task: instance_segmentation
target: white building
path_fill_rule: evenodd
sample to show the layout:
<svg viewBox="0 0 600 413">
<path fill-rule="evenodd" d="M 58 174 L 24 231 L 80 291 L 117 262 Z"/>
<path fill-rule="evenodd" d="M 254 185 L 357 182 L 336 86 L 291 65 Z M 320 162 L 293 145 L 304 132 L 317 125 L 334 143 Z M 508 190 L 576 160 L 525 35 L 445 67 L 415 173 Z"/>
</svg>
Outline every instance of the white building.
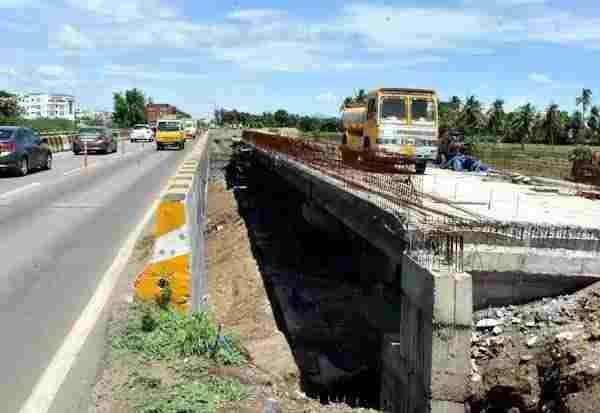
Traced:
<svg viewBox="0 0 600 413">
<path fill-rule="evenodd" d="M 28 119 L 45 118 L 57 118 L 71 120 L 75 120 L 76 115 L 79 111 L 78 105 L 74 96 L 70 95 L 37 93 L 19 95 L 18 99 L 19 105 L 24 111 L 24 117 Z"/>
</svg>

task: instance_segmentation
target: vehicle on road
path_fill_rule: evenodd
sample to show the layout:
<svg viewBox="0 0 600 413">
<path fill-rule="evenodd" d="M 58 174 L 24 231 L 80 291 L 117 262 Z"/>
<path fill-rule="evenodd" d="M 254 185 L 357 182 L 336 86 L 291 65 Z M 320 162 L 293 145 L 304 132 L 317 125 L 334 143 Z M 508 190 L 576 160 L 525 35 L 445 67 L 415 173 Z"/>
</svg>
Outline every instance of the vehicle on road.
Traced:
<svg viewBox="0 0 600 413">
<path fill-rule="evenodd" d="M 185 145 L 185 132 L 181 121 L 168 119 L 158 120 L 155 139 L 158 151 L 165 149 L 167 147 L 174 147 L 180 150 L 184 149 Z"/>
<path fill-rule="evenodd" d="M 140 124 L 134 126 L 130 134 L 130 141 L 132 143 L 141 141 L 146 142 L 152 142 L 154 138 L 154 134 L 152 130 L 149 125 Z"/>
<path fill-rule="evenodd" d="M 352 104 L 343 109 L 342 117 L 343 133 L 341 149 L 343 162 L 370 161 L 398 165 L 414 165 L 416 174 L 424 174 L 426 167 L 426 159 L 417 156 L 417 140 L 437 142 L 438 134 L 437 94 L 434 90 L 401 88 L 382 88 L 371 91 L 367 96 L 365 103 Z"/>
<path fill-rule="evenodd" d="M 30 170 L 37 169 L 51 169 L 53 160 L 51 151 L 46 138 L 42 138 L 37 132 L 29 128 L 5 126 L 0 126 L 0 171 L 8 171 L 13 172 L 20 176 L 24 176 L 28 174 Z"/>
<path fill-rule="evenodd" d="M 87 153 L 103 153 L 105 154 L 117 152 L 118 146 L 118 137 L 114 136 L 111 129 L 102 127 L 89 127 L 80 129 L 78 135 L 73 142 L 72 150 L 75 155 L 79 155 L 87 150 Z"/>
<path fill-rule="evenodd" d="M 195 139 L 197 132 L 197 122 L 193 120 L 183 120 L 183 125 L 185 133 L 187 139 Z"/>
</svg>

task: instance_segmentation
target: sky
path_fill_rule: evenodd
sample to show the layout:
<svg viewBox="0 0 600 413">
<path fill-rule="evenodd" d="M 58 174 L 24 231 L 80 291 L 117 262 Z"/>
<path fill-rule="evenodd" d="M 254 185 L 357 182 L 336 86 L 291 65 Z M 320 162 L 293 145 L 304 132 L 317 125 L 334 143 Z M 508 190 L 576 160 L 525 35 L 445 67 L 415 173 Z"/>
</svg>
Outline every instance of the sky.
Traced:
<svg viewBox="0 0 600 413">
<path fill-rule="evenodd" d="M 75 93 L 85 109 L 112 110 L 112 93 L 137 86 L 156 102 L 173 104 L 196 116 L 206 116 L 216 106 L 259 113 L 283 108 L 294 113 L 335 115 L 342 99 L 360 88 L 393 87 L 434 88 L 443 99 L 474 94 L 486 104 L 501 97 L 509 110 L 530 101 L 540 110 L 553 101 L 569 112 L 575 109 L 575 98 L 583 87 L 590 88 L 600 103 L 600 3 L 596 0 L 425 0 L 389 1 L 287 0 L 217 1 L 193 0 L 0 0 L 0 89 L 23 92 Z"/>
</svg>

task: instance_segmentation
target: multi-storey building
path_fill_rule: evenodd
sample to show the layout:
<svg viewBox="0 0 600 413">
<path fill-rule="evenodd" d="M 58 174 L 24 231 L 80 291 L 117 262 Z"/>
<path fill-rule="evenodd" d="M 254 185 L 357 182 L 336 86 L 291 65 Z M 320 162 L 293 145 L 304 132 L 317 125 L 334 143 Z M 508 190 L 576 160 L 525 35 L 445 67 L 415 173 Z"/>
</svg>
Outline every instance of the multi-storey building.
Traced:
<svg viewBox="0 0 600 413">
<path fill-rule="evenodd" d="M 71 95 L 37 93 L 19 95 L 18 100 L 19 105 L 24 111 L 24 117 L 28 119 L 45 118 L 57 118 L 71 120 L 75 120 L 76 116 L 79 110 L 75 97 Z"/>
<path fill-rule="evenodd" d="M 153 123 L 162 118 L 176 116 L 177 112 L 177 107 L 167 104 L 147 104 L 145 107 L 145 121 L 149 124 Z"/>
</svg>

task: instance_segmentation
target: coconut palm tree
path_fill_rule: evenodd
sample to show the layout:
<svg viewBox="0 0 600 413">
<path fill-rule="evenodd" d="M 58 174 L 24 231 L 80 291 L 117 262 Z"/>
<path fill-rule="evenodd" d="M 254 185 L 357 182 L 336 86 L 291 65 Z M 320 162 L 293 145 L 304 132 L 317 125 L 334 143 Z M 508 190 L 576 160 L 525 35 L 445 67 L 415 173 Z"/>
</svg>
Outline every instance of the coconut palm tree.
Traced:
<svg viewBox="0 0 600 413">
<path fill-rule="evenodd" d="M 460 127 L 464 130 L 465 135 L 472 136 L 480 132 L 484 124 L 484 116 L 482 112 L 482 106 L 480 101 L 473 95 L 466 99 L 460 118 Z"/>
<path fill-rule="evenodd" d="M 581 113 L 584 126 L 585 128 L 585 116 L 587 112 L 587 108 L 591 105 L 592 93 L 590 89 L 583 88 L 581 96 L 577 97 L 576 100 L 576 104 L 577 106 L 581 105 L 582 109 Z"/>
<path fill-rule="evenodd" d="M 525 142 L 528 142 L 530 140 L 534 124 L 535 118 L 535 109 L 530 103 L 525 104 L 518 109 L 512 126 L 517 134 L 520 140 L 521 145 L 523 150 L 525 149 Z"/>
<path fill-rule="evenodd" d="M 352 97 L 346 97 L 340 107 L 340 112 L 342 111 L 348 106 L 354 102 L 352 101 L 354 101 Z"/>
<path fill-rule="evenodd" d="M 360 103 L 365 103 L 366 101 L 367 95 L 364 89 L 359 89 L 359 90 L 355 97 L 355 102 Z"/>
<path fill-rule="evenodd" d="M 542 125 L 543 130 L 547 138 L 547 142 L 554 146 L 557 142 L 557 139 L 564 126 L 561 119 L 559 107 L 556 103 L 551 103 L 548 107 L 545 114 Z"/>
<path fill-rule="evenodd" d="M 497 137 L 503 134 L 504 130 L 506 115 L 504 111 L 504 101 L 500 99 L 496 99 L 493 103 L 487 114 L 488 116 L 487 128 L 489 132 Z"/>
</svg>

